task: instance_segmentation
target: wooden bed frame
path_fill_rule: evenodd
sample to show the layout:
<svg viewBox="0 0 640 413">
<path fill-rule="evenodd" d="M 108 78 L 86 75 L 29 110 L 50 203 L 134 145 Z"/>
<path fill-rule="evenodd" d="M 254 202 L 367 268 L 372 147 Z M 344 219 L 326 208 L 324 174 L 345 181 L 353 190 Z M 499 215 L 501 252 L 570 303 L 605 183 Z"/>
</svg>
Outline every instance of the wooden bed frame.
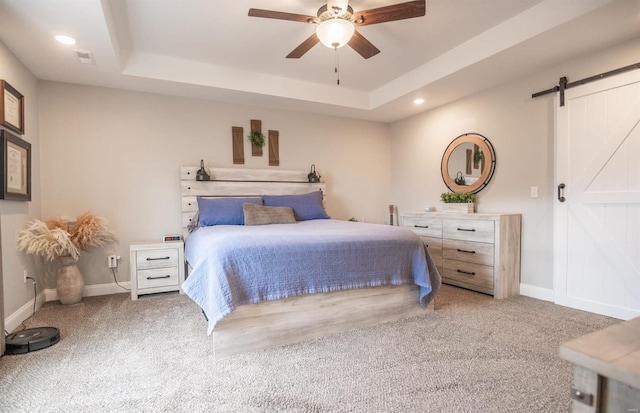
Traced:
<svg viewBox="0 0 640 413">
<path fill-rule="evenodd" d="M 396 320 L 433 311 L 433 300 L 425 310 L 418 303 L 419 287 L 414 285 L 374 287 L 300 296 L 240 306 L 229 315 L 217 323 L 212 334 L 215 354 L 217 358 L 299 342 L 349 330 Z M 302 194 L 321 189 L 326 197 L 326 186 L 324 182 L 312 183 L 307 182 L 307 171 L 296 170 L 228 168 L 207 168 L 211 181 L 195 181 L 197 167 L 181 167 L 182 220 L 185 234 L 197 211 L 197 196 L 216 197 L 245 197 L 267 195 Z"/>
</svg>

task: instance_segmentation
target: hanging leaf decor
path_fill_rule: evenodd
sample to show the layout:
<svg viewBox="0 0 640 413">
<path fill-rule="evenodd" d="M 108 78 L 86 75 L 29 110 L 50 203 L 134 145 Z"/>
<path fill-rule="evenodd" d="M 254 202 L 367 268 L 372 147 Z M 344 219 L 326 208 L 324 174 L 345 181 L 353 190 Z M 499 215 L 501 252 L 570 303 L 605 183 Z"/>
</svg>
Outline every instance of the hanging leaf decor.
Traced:
<svg viewBox="0 0 640 413">
<path fill-rule="evenodd" d="M 260 148 L 265 146 L 265 137 L 263 133 L 257 130 L 252 130 L 248 136 L 249 141 L 254 145 Z"/>
</svg>

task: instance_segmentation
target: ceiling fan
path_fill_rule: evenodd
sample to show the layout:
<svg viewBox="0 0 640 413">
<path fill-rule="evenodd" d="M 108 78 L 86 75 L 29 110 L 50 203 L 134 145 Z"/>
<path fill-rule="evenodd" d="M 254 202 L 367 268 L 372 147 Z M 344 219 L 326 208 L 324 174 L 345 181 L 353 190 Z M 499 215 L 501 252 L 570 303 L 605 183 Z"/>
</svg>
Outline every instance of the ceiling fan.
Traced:
<svg viewBox="0 0 640 413">
<path fill-rule="evenodd" d="M 347 44 L 364 58 L 368 59 L 380 52 L 377 48 L 357 31 L 355 27 L 375 24 L 424 16 L 426 12 L 426 0 L 417 0 L 356 12 L 348 4 L 348 0 L 328 0 L 326 5 L 320 7 L 316 16 L 310 16 L 284 12 L 251 8 L 248 14 L 249 16 L 293 21 L 317 25 L 316 31 L 285 57 L 290 58 L 300 58 L 319 42 L 330 48 L 337 49 Z"/>
</svg>

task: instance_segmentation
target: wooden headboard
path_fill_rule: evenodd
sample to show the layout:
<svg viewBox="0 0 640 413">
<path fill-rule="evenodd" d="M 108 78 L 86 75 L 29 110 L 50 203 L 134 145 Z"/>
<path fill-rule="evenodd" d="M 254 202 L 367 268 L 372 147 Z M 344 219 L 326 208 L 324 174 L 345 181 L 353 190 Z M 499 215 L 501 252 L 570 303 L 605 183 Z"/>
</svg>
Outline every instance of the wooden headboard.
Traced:
<svg viewBox="0 0 640 413">
<path fill-rule="evenodd" d="M 200 168 L 196 166 L 181 167 L 181 203 L 183 231 L 186 235 L 187 228 L 192 221 L 198 209 L 197 202 L 197 196 L 210 197 L 259 197 L 263 195 L 278 195 L 301 194 L 319 190 L 326 194 L 326 186 L 324 182 L 314 183 L 309 183 L 307 177 L 308 171 L 304 170 L 258 169 L 234 168 L 205 168 L 211 177 L 211 181 L 196 181 L 196 173 Z"/>
</svg>

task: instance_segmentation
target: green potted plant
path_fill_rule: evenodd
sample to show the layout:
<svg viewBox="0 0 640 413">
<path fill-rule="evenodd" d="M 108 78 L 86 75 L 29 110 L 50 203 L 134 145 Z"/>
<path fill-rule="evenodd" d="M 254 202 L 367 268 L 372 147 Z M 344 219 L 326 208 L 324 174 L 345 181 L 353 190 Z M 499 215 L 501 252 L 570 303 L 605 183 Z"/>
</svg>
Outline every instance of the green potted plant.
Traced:
<svg viewBox="0 0 640 413">
<path fill-rule="evenodd" d="M 443 203 L 442 211 L 444 212 L 467 213 L 471 213 L 475 212 L 475 194 L 466 191 L 457 193 L 455 192 L 446 192 L 441 194 L 441 199 Z"/>
</svg>

